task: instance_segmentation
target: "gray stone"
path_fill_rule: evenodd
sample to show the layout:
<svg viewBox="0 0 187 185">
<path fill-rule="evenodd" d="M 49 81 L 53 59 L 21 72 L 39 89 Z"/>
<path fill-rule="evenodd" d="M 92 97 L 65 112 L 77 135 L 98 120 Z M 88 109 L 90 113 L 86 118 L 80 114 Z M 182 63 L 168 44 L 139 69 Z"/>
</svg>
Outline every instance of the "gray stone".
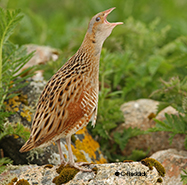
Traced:
<svg viewBox="0 0 187 185">
<path fill-rule="evenodd" d="M 172 184 L 179 185 L 183 185 L 183 183 L 181 180 L 181 174 L 183 174 L 185 173 L 181 170 L 183 169 L 187 169 L 187 151 L 179 151 L 175 149 L 169 149 L 165 150 L 159 151 L 155 153 L 150 157 L 159 161 L 164 167 L 166 171 L 166 174 L 164 178 L 163 185 L 174 185 Z"/>
<path fill-rule="evenodd" d="M 76 185 L 74 184 L 80 185 L 84 184 L 85 185 L 111 185 L 124 184 L 128 185 L 137 184 L 156 184 L 158 178 L 160 177 L 156 169 L 151 170 L 150 169 L 139 162 L 124 163 L 120 162 L 121 163 L 101 164 L 92 164 L 87 166 L 90 168 L 97 167 L 97 173 L 93 171 L 94 172 L 85 172 L 79 171 L 76 175 L 72 180 L 67 183 L 67 185 Z M 55 165 L 54 167 L 50 169 L 48 168 L 44 168 L 44 166 L 28 166 L 28 170 L 25 171 L 25 168 L 22 172 L 22 166 L 20 166 L 20 174 L 16 174 L 16 175 L 19 179 L 28 179 L 29 183 L 36 183 L 43 185 L 49 184 L 53 184 L 52 181 L 54 177 L 58 176 L 59 175 L 56 173 L 56 169 Z M 50 173 L 47 173 L 49 175 L 45 175 L 47 171 L 50 171 Z M 37 174 L 37 176 L 34 175 Z"/>
<path fill-rule="evenodd" d="M 178 113 L 174 108 L 170 106 L 161 111 L 158 115 L 156 115 L 158 103 L 160 102 L 149 99 L 141 99 L 133 101 L 132 101 L 125 103 L 121 106 L 121 109 L 124 115 L 125 121 L 125 122 L 119 125 L 114 131 L 115 132 L 122 132 L 126 127 L 126 129 L 130 127 L 134 128 L 136 127 L 144 131 L 155 126 L 156 122 L 152 119 L 155 115 L 156 116 L 155 118 L 162 121 L 165 119 L 165 113 L 172 114 L 178 114 Z M 125 156 L 131 155 L 133 150 L 138 150 L 149 151 L 148 156 L 153 154 L 155 152 L 166 149 L 171 148 L 175 148 L 179 150 L 185 150 L 184 146 L 185 136 L 184 134 L 177 134 L 173 139 L 171 146 L 169 140 L 170 136 L 170 132 L 154 132 L 144 135 L 139 135 L 135 137 L 129 139 L 125 149 L 120 153 Z"/>
</svg>

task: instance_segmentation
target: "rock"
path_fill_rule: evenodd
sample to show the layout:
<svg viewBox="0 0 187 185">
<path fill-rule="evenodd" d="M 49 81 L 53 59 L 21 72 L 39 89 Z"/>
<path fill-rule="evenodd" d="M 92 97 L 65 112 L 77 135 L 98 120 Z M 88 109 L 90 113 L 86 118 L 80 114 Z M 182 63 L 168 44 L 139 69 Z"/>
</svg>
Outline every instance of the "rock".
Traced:
<svg viewBox="0 0 187 185">
<path fill-rule="evenodd" d="M 181 179 L 180 175 L 185 173 L 181 170 L 187 168 L 187 151 L 178 151 L 175 149 L 167 149 L 169 150 L 165 150 L 159 151 L 155 153 L 150 157 L 153 158 L 161 162 L 164 167 L 166 171 L 166 174 L 164 178 L 163 185 L 172 185 L 174 184 L 179 185 L 183 185 L 182 181 L 181 183 Z"/>
<path fill-rule="evenodd" d="M 127 185 L 136 184 L 155 184 L 160 177 L 155 167 L 151 170 L 146 166 L 139 162 L 125 163 L 121 163 L 99 164 L 92 164 L 88 167 L 94 170 L 91 172 L 84 172 L 80 171 L 76 174 L 74 178 L 67 183 L 67 185 L 83 185 L 81 184 L 88 185 L 112 185 L 123 184 Z M 27 180 L 31 184 L 49 185 L 54 184 L 52 181 L 55 177 L 59 175 L 56 171 L 56 167 L 54 166 L 51 168 L 47 168 L 44 166 L 28 165 L 30 166 L 23 166 L 11 168 L 6 172 L 0 176 L 1 182 L 10 182 L 11 178 L 18 177 L 18 179 L 23 179 Z"/>
<path fill-rule="evenodd" d="M 121 106 L 121 109 L 124 115 L 125 119 L 125 123 L 119 125 L 115 130 L 115 132 L 123 132 L 124 128 L 128 128 L 130 127 L 134 128 L 136 127 L 142 130 L 146 130 L 155 126 L 155 121 L 151 118 L 156 115 L 158 102 L 150 99 L 140 99 L 138 100 L 132 101 L 125 103 Z M 145 135 L 140 135 L 129 139 L 128 143 L 125 148 L 122 152 L 122 156 L 123 155 L 127 156 L 133 153 L 131 152 L 136 149 L 138 150 L 149 151 L 148 155 L 150 155 L 157 151 L 170 148 L 175 148 L 179 150 L 184 150 L 184 146 L 185 136 L 182 134 L 178 134 L 173 138 L 173 142 L 170 146 L 169 140 L 169 136 L 170 137 L 168 132 L 156 132 Z M 178 113 L 175 109 L 171 107 L 167 107 L 159 113 L 156 117 L 156 119 L 158 119 L 162 121 L 165 119 L 165 113 L 172 114 L 178 114 Z"/>
<path fill-rule="evenodd" d="M 34 51 L 34 56 L 21 68 L 16 75 L 20 73 L 24 70 L 35 65 L 38 65 L 47 63 L 49 61 L 55 61 L 59 58 L 60 52 L 58 49 L 55 49 L 48 46 L 42 46 L 31 44 L 25 45 L 26 49 L 27 47 L 27 52 L 28 54 Z M 43 71 L 39 70 L 40 71 L 35 71 L 35 76 L 31 77 L 36 80 L 43 79 Z"/>
<path fill-rule="evenodd" d="M 20 154 L 19 150 L 22 145 L 24 144 L 24 140 L 20 137 L 15 137 L 15 135 L 8 135 L 4 137 L 0 140 L 0 148 L 4 149 L 3 150 L 4 156 L 10 156 L 8 157 L 15 161 L 14 164 L 26 164 L 27 162 L 27 153 L 22 153 Z"/>
<path fill-rule="evenodd" d="M 30 61 L 22 68 L 25 69 L 34 65 L 43 64 L 44 64 L 49 61 L 51 60 L 56 61 L 58 58 L 60 51 L 56 49 L 52 48 L 48 46 L 42 46 L 31 44 L 27 44 L 29 45 L 25 45 L 27 49 L 27 52 L 30 53 L 34 51 L 35 51 L 34 55 Z"/>
<path fill-rule="evenodd" d="M 157 104 L 158 106 L 159 102 L 149 99 L 141 99 L 133 101 L 132 101 L 125 103 L 121 106 L 121 109 L 124 115 L 125 119 L 125 123 L 122 124 L 118 126 L 117 131 L 121 131 L 125 128 L 132 127 L 132 128 L 137 127 L 143 130 L 145 130 L 150 127 L 150 124 L 146 121 L 148 121 L 148 116 L 152 113 L 156 114 L 157 108 Z"/>
<path fill-rule="evenodd" d="M 14 97 L 10 99 L 6 102 L 6 107 L 7 111 L 13 111 L 17 113 L 9 117 L 9 123 L 6 124 L 10 124 L 14 127 L 17 127 L 17 123 L 23 124 L 25 128 L 25 131 L 29 132 L 31 125 L 31 121 L 34 115 L 35 110 L 38 99 L 46 83 L 45 81 L 35 81 L 32 79 L 28 79 L 29 85 L 20 90 L 20 95 Z M 55 143 L 47 147 L 43 148 L 34 149 L 28 152 L 22 154 L 18 151 L 24 143 L 23 139 L 17 136 L 17 137 L 6 135 L 0 142 L 0 148 L 2 148 L 4 152 L 5 156 L 11 158 L 14 162 L 14 164 L 36 164 L 41 165 L 50 163 L 56 165 L 60 163 L 60 159 L 57 147 Z M 102 163 L 107 162 L 100 150 L 99 144 L 93 138 L 89 133 L 85 127 L 75 134 L 72 139 L 72 148 L 74 155 L 76 161 L 80 162 L 82 161 L 86 162 Z M 66 144 L 62 144 L 64 154 L 66 159 L 68 155 L 67 148 Z"/>
</svg>

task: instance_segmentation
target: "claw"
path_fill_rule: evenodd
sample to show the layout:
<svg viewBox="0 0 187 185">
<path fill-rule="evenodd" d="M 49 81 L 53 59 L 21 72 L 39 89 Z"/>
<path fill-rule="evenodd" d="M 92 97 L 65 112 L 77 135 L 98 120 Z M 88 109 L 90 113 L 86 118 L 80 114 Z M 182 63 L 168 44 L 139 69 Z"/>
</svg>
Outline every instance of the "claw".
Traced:
<svg viewBox="0 0 187 185">
<path fill-rule="evenodd" d="M 77 162 L 75 163 L 81 166 L 93 164 L 94 163 L 88 162 Z"/>
<path fill-rule="evenodd" d="M 78 162 L 80 163 L 69 164 L 70 166 L 75 168 L 81 171 L 88 172 L 92 172 L 92 169 L 82 168 L 80 166 L 91 164 L 87 162 Z"/>
</svg>

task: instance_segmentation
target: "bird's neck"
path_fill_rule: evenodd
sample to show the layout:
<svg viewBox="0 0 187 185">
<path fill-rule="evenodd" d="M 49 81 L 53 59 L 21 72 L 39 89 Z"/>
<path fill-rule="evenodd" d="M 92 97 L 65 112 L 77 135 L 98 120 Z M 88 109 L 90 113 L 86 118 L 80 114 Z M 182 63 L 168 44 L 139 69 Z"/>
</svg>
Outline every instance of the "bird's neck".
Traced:
<svg viewBox="0 0 187 185">
<path fill-rule="evenodd" d="M 102 47 L 102 44 L 96 43 L 93 37 L 92 37 L 87 33 L 85 36 L 84 40 L 83 40 L 82 44 L 79 49 L 75 55 L 80 56 L 84 56 L 84 61 L 81 62 L 85 63 L 83 62 L 88 63 L 85 65 L 88 65 L 90 70 L 92 71 L 92 75 L 96 77 L 98 77 L 99 69 L 99 65 L 100 55 Z"/>
<path fill-rule="evenodd" d="M 89 34 L 91 33 L 87 32 L 80 48 L 81 49 L 86 50 L 86 52 L 90 54 L 92 57 L 100 59 L 100 55 L 103 43 L 97 42 L 94 34 Z"/>
</svg>

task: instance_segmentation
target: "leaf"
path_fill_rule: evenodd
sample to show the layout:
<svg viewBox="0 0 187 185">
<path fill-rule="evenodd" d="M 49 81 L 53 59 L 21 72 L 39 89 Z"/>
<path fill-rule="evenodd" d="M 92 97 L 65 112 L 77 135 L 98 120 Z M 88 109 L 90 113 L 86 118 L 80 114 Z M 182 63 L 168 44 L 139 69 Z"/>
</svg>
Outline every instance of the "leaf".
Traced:
<svg viewBox="0 0 187 185">
<path fill-rule="evenodd" d="M 183 169 L 182 169 L 184 173 L 185 174 L 181 174 L 181 181 L 183 181 L 183 184 L 187 184 L 187 171 Z"/>
<path fill-rule="evenodd" d="M 148 155 L 148 151 L 144 152 L 146 151 L 140 150 L 133 150 L 131 155 L 127 156 L 127 160 L 131 160 L 138 161 L 144 158 Z"/>
<path fill-rule="evenodd" d="M 114 134 L 114 141 L 118 144 L 119 144 L 121 150 L 125 150 L 123 149 L 125 148 L 127 143 L 128 143 L 128 140 L 132 137 L 134 137 L 138 135 L 144 134 L 144 131 L 141 130 L 137 128 L 133 128 L 129 127 L 128 129 L 124 129 L 122 133 L 116 132 Z"/>
<path fill-rule="evenodd" d="M 0 158 L 0 175 L 6 168 L 5 164 L 6 165 L 7 164 L 11 164 L 14 162 L 12 160 L 7 157 L 2 157 L 4 158 Z"/>
<path fill-rule="evenodd" d="M 4 20 L 3 22 L 4 24 L 0 27 L 4 29 L 1 29 L 2 32 L 1 33 L 1 40 L 2 44 L 6 44 L 5 43 L 13 32 L 14 29 L 17 24 L 23 17 L 23 15 L 20 15 L 20 12 L 22 11 L 18 10 L 17 10 L 10 12 L 10 10 L 8 10 L 7 9 L 6 14 L 6 19 L 2 19 Z M 1 12 L 5 11 L 1 8 L 0 9 L 1 9 Z M 4 15 L 3 13 L 1 14 L 5 16 L 5 14 Z"/>
<path fill-rule="evenodd" d="M 12 34 L 15 27 L 23 17 L 20 12 L 20 10 L 15 10 L 11 11 L 9 10 L 5 11 L 0 6 L 0 14 L 1 18 L 0 25 L 0 139 L 2 139 L 5 135 L 12 134 L 16 134 L 21 136 L 25 138 L 28 138 L 28 132 L 24 130 L 23 125 L 22 127 L 18 125 L 17 129 L 12 128 L 10 125 L 6 127 L 5 126 L 5 120 L 14 112 L 10 112 L 6 111 L 4 103 L 8 98 L 11 98 L 17 95 L 18 95 L 18 91 L 23 87 L 27 85 L 26 79 L 33 75 L 34 74 L 29 74 L 24 76 L 20 78 L 17 72 L 30 60 L 33 55 L 33 53 L 27 54 L 27 50 L 26 50 L 25 46 L 18 47 L 18 46 L 12 43 L 8 40 L 11 35 Z M 22 74 L 29 71 L 31 69 L 26 69 L 20 74 Z"/>
<path fill-rule="evenodd" d="M 94 128 L 95 132 L 97 129 L 97 133 L 102 137 L 106 139 L 110 138 L 109 137 L 109 136 L 106 130 L 104 129 L 102 124 L 96 124 L 96 127 Z"/>
<path fill-rule="evenodd" d="M 187 115 L 184 116 L 180 115 L 174 115 L 172 114 L 170 115 L 166 113 L 165 116 L 166 119 L 163 121 L 162 121 L 155 119 L 153 120 L 157 123 L 155 127 L 153 128 L 148 129 L 147 131 L 150 132 L 163 131 L 170 132 L 170 137 L 169 139 L 171 145 L 173 139 L 176 134 L 185 134 L 187 137 L 187 124 L 186 119 L 187 121 Z M 187 146 L 186 141 L 186 137 L 185 140 L 185 147 Z"/>
<path fill-rule="evenodd" d="M 148 69 L 150 73 L 152 76 L 155 75 L 155 74 L 160 66 L 160 65 L 164 60 L 165 59 L 161 56 L 157 55 L 153 55 L 152 57 L 151 55 L 147 63 Z"/>
<path fill-rule="evenodd" d="M 114 135 L 114 140 L 119 146 L 121 150 L 125 150 L 123 149 L 125 148 L 127 143 L 128 143 L 128 139 L 130 138 L 130 134 L 128 133 L 129 134 L 124 134 L 122 138 L 122 134 L 118 132 L 115 132 Z"/>
<path fill-rule="evenodd" d="M 159 102 L 159 104 L 157 106 L 157 114 L 166 108 L 166 107 L 170 106 L 170 103 L 166 102 Z"/>
</svg>

